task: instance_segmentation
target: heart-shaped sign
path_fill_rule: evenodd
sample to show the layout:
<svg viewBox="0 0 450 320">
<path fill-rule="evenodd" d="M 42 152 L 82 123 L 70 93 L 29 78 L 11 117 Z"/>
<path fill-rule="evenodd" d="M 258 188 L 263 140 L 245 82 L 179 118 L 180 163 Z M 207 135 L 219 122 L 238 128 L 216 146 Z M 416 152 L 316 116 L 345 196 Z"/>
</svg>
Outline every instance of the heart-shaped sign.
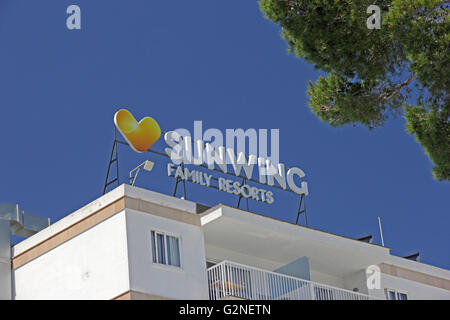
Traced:
<svg viewBox="0 0 450 320">
<path fill-rule="evenodd" d="M 122 109 L 117 111 L 114 117 L 115 125 L 134 151 L 141 153 L 146 151 L 158 140 L 161 135 L 161 130 L 157 122 L 152 117 L 145 117 L 139 123 L 128 110 Z"/>
</svg>

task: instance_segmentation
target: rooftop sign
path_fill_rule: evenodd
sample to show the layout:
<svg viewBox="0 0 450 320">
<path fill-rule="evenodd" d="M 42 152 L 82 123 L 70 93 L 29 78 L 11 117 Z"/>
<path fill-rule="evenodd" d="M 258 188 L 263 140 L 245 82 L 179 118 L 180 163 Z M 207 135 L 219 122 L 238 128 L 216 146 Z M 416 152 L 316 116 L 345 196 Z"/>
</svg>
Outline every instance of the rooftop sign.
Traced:
<svg viewBox="0 0 450 320">
<path fill-rule="evenodd" d="M 308 184 L 303 179 L 305 175 L 304 171 L 296 167 L 288 168 L 282 163 L 275 163 L 268 157 L 258 156 L 252 153 L 248 156 L 242 151 L 235 152 L 234 147 L 225 147 L 220 143 L 206 142 L 202 139 L 193 139 L 189 133 L 180 134 L 178 129 L 164 133 L 164 140 L 167 145 L 164 155 L 170 158 L 171 162 L 167 164 L 167 174 L 179 181 L 188 181 L 242 197 L 270 204 L 275 201 L 273 191 L 265 189 L 264 186 L 286 190 L 303 196 L 308 195 Z M 121 108 L 114 116 L 115 125 L 126 141 L 135 152 L 141 153 L 147 151 L 154 152 L 149 148 L 161 137 L 161 130 L 158 124 L 153 118 L 145 117 L 138 123 L 129 111 Z M 213 176 L 214 171 L 236 178 L 225 178 L 221 176 Z M 262 187 L 252 186 L 247 183 L 252 181 Z M 258 178 L 253 178 L 254 174 Z"/>
</svg>

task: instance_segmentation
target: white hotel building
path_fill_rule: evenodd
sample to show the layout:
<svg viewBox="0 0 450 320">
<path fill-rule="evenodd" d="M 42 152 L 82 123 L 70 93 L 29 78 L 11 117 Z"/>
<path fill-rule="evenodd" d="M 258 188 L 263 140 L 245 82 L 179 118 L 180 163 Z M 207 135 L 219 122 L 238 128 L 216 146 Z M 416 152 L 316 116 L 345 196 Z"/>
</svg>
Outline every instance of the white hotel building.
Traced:
<svg viewBox="0 0 450 320">
<path fill-rule="evenodd" d="M 254 299 L 334 300 L 403 299 L 450 299 L 450 271 L 392 255 L 389 248 L 301 226 L 220 204 L 210 208 L 188 201 L 128 185 L 122 185 L 12 247 L 9 258 L 0 258 L 0 297 L 4 299 Z M 380 271 L 380 289 L 368 289 L 366 268 L 373 265 L 378 266 Z"/>
</svg>

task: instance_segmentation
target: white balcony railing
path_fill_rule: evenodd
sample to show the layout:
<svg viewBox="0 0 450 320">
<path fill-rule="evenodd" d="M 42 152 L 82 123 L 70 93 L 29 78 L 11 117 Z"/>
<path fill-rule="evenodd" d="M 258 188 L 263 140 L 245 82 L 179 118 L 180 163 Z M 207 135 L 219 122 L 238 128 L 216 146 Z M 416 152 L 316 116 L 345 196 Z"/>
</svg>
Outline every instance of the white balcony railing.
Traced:
<svg viewBox="0 0 450 320">
<path fill-rule="evenodd" d="M 210 300 L 215 300 L 233 298 L 253 300 L 372 300 L 376 298 L 363 294 L 301 279 L 240 264 L 227 261 L 222 261 L 208 269 L 209 294 Z"/>
</svg>

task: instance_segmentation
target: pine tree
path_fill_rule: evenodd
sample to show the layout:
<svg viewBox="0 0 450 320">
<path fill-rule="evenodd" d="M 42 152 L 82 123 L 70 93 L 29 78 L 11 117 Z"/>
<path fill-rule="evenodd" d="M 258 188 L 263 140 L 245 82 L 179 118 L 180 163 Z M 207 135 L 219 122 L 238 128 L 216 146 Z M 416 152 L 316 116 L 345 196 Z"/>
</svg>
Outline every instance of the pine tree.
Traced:
<svg viewBox="0 0 450 320">
<path fill-rule="evenodd" d="M 450 1 L 439 0 L 259 0 L 260 8 L 266 17 L 281 26 L 281 35 L 287 41 L 289 50 L 327 73 L 326 77 L 321 76 L 315 83 L 309 82 L 308 94 L 310 108 L 320 119 L 335 127 L 359 123 L 371 129 L 382 125 L 391 115 L 403 115 L 406 120 L 407 131 L 414 135 L 434 164 L 433 175 L 440 180 L 450 180 L 450 129 L 449 125 L 450 107 Z M 367 8 L 374 4 L 380 7 L 382 14 L 381 29 L 369 29 L 366 24 L 368 17 Z"/>
</svg>

